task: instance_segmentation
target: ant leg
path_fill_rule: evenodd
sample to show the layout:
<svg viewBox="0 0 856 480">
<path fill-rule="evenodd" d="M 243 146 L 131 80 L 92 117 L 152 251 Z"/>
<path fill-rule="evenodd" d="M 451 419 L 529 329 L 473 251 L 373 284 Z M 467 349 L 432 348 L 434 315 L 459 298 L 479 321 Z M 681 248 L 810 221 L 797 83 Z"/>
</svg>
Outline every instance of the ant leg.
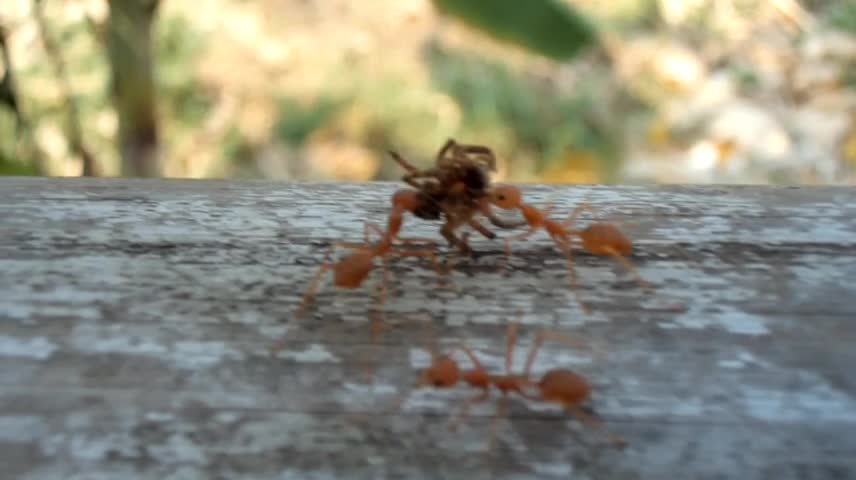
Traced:
<svg viewBox="0 0 856 480">
<path fill-rule="evenodd" d="M 390 409 L 386 412 L 399 411 L 404 403 L 408 398 L 411 392 L 431 385 L 427 377 L 423 371 L 423 374 L 415 385 L 409 390 L 404 392 L 394 400 Z M 434 346 L 430 346 L 429 350 L 432 360 L 432 365 L 436 364 L 441 357 Z"/>
<path fill-rule="evenodd" d="M 391 253 L 398 256 L 405 257 L 428 257 L 432 263 L 432 266 L 438 276 L 438 284 L 439 288 L 443 288 L 443 279 L 447 279 L 446 276 L 447 272 L 441 268 L 436 252 L 432 249 L 425 249 L 423 250 L 415 250 L 407 251 L 397 250 Z M 453 283 L 452 288 L 456 290 Z"/>
<path fill-rule="evenodd" d="M 385 412 L 386 414 L 399 411 L 404 403 L 408 398 L 411 391 L 409 390 L 404 392 L 397 398 L 395 400 L 387 411 Z M 410 390 L 415 390 L 423 387 L 427 385 L 423 378 Z"/>
<path fill-rule="evenodd" d="M 479 200 L 479 212 L 483 215 L 495 226 L 505 229 L 514 229 L 522 227 L 526 225 L 526 221 L 522 220 L 516 222 L 504 220 L 496 215 L 491 206 L 490 200 L 486 197 Z"/>
<path fill-rule="evenodd" d="M 466 344 L 462 344 L 459 348 L 468 356 L 473 365 L 475 370 L 483 373 L 485 371 L 482 365 L 472 351 Z"/>
<path fill-rule="evenodd" d="M 333 252 L 337 246 L 346 246 L 334 243 L 325 255 L 323 262 L 310 282 L 310 285 L 305 293 L 300 306 L 294 315 L 294 319 L 299 319 L 301 316 L 304 310 L 314 295 L 324 274 L 334 268 L 334 265 L 331 261 L 331 257 Z M 366 248 L 361 245 L 358 245 L 352 248 Z"/>
<path fill-rule="evenodd" d="M 491 424 L 488 440 L 487 450 L 492 451 L 495 442 L 497 426 L 500 420 L 507 415 L 507 395 L 503 394 L 498 401 L 497 409 L 493 417 Z"/>
<path fill-rule="evenodd" d="M 653 286 L 648 282 L 644 280 L 638 272 L 628 260 L 611 247 L 607 247 L 605 250 L 614 258 L 626 268 L 635 278 L 639 286 L 644 289 L 649 290 L 653 290 Z"/>
<path fill-rule="evenodd" d="M 334 243 L 328 251 L 321 266 L 311 281 L 300 306 L 294 315 L 295 319 L 299 319 L 318 287 L 321 279 L 325 273 L 334 268 L 335 264 L 331 263 L 331 258 L 332 254 L 336 248 L 347 248 L 360 251 L 371 251 L 371 249 L 362 244 L 346 243 Z"/>
<path fill-rule="evenodd" d="M 382 317 L 379 325 L 375 320 L 371 328 L 372 342 L 376 341 L 381 332 L 385 326 L 382 307 L 386 302 L 388 291 L 389 277 L 388 258 L 384 257 L 382 261 L 383 265 L 382 279 L 378 302 L 379 308 L 380 306 Z"/>
<path fill-rule="evenodd" d="M 324 274 L 333 268 L 333 265 L 329 263 L 324 263 L 318 270 L 310 283 L 310 285 L 305 294 L 301 303 L 293 317 L 295 320 L 299 319 L 314 294 L 318 288 L 320 281 Z M 285 338 L 282 339 L 271 347 L 271 355 L 275 356 L 285 347 Z"/>
<path fill-rule="evenodd" d="M 382 306 L 385 304 L 388 293 L 389 274 L 388 259 L 385 255 L 382 259 L 382 273 L 381 282 L 378 289 L 378 297 L 376 305 L 382 317 L 383 315 Z M 378 321 L 376 317 L 371 322 L 370 331 L 372 342 L 376 341 L 383 329 L 383 319 Z"/>
<path fill-rule="evenodd" d="M 416 390 L 424 387 L 429 385 L 424 376 L 420 381 L 409 390 L 404 392 L 399 396 L 395 400 L 392 404 L 392 406 L 384 413 L 388 414 L 388 413 L 400 411 L 401 407 L 409 397 L 412 390 Z"/>
<path fill-rule="evenodd" d="M 400 244 L 407 245 L 428 245 L 436 247 L 437 243 L 435 240 L 426 238 L 407 237 L 409 238 L 401 238 L 397 239 Z"/>
<path fill-rule="evenodd" d="M 402 177 L 402 181 L 415 188 L 421 191 L 424 186 L 423 184 L 417 181 L 417 179 L 428 179 L 425 181 L 432 181 L 437 182 L 436 178 L 437 174 L 436 169 L 432 169 L 425 170 L 414 170 Z M 416 168 L 411 166 L 410 168 Z"/>
<path fill-rule="evenodd" d="M 436 273 L 440 276 L 446 275 L 441 267 L 435 251 L 432 249 L 425 249 L 423 250 L 415 250 L 405 251 L 397 250 L 391 253 L 395 255 L 403 257 L 429 257 L 429 258 Z"/>
<path fill-rule="evenodd" d="M 406 174 L 402 177 L 402 181 L 418 190 L 423 190 L 424 184 L 418 181 L 417 182 L 417 178 L 423 178 L 425 175 L 420 172 L 416 172 L 414 173 Z"/>
<path fill-rule="evenodd" d="M 388 152 L 397 163 L 403 168 L 412 174 L 420 172 L 419 170 L 403 158 L 401 155 L 394 151 L 389 150 Z"/>
<path fill-rule="evenodd" d="M 543 330 L 538 332 L 528 354 L 524 370 L 523 376 L 528 378 L 537 353 L 543 344 L 544 340 L 549 339 L 563 343 L 574 348 L 585 349 L 593 349 L 587 343 L 570 336 L 550 330 Z"/>
<path fill-rule="evenodd" d="M 423 329 L 425 345 L 424 346 L 431 356 L 432 364 L 437 362 L 437 361 L 441 356 L 439 348 L 435 326 L 431 321 L 423 323 Z"/>
<path fill-rule="evenodd" d="M 470 219 L 468 222 L 471 228 L 472 228 L 478 232 L 483 236 L 488 239 L 492 240 L 496 238 L 496 234 L 491 231 L 475 219 Z"/>
<path fill-rule="evenodd" d="M 510 265 L 511 253 L 511 245 L 513 241 L 524 240 L 533 235 L 538 231 L 538 228 L 530 228 L 530 230 L 521 234 L 506 238 L 505 241 L 505 261 L 504 268 L 508 269 Z"/>
<path fill-rule="evenodd" d="M 309 286 L 306 291 L 300 305 L 293 315 L 293 319 L 298 321 L 319 287 L 320 282 L 324 274 L 336 267 L 331 261 L 332 254 L 337 247 L 349 248 L 359 250 L 371 250 L 363 245 L 356 244 L 334 243 L 327 252 L 321 265 L 312 279 Z M 285 339 L 275 343 L 271 350 L 271 354 L 275 355 L 284 348 Z"/>
<path fill-rule="evenodd" d="M 587 212 L 594 214 L 597 214 L 596 210 L 587 203 L 580 203 L 571 213 L 565 221 L 561 222 L 562 225 L 567 228 L 575 222 L 576 220 L 582 213 Z"/>
<path fill-rule="evenodd" d="M 377 303 L 378 309 L 377 315 L 372 317 L 370 325 L 370 337 L 372 346 L 374 346 L 383 331 L 386 328 L 385 313 L 382 306 L 385 305 L 388 292 L 389 274 L 388 259 L 385 255 L 382 260 L 383 268 Z M 374 362 L 372 358 L 367 359 L 367 369 L 366 373 L 369 381 L 372 381 L 374 370 L 373 366 Z M 366 356 L 372 356 L 367 351 Z"/>
<path fill-rule="evenodd" d="M 332 249 L 334 250 L 338 248 L 344 248 L 354 250 L 365 251 L 369 251 L 372 249 L 363 244 L 348 242 L 337 242 L 332 244 L 331 245 Z"/>
<path fill-rule="evenodd" d="M 483 388 L 481 392 L 477 396 L 467 399 L 464 403 L 459 413 L 453 420 L 449 427 L 450 431 L 456 432 L 460 424 L 465 418 L 467 418 L 471 407 L 476 404 L 483 402 L 489 398 L 489 388 Z"/>
<path fill-rule="evenodd" d="M 412 237 L 406 238 L 398 238 L 397 241 L 399 245 L 419 245 L 427 247 L 433 247 L 430 249 L 425 249 L 433 252 L 437 247 L 437 241 L 433 239 L 428 238 Z M 404 254 L 409 251 L 406 250 L 396 249 L 393 254 L 400 255 Z"/>
<path fill-rule="evenodd" d="M 556 201 L 554 199 L 560 195 L 560 192 L 553 192 L 548 198 L 546 202 L 546 206 L 541 209 L 542 214 L 546 218 L 548 218 L 554 209 Z"/>
<path fill-rule="evenodd" d="M 511 375 L 511 369 L 513 362 L 514 343 L 516 343 L 517 333 L 517 322 L 516 320 L 509 323 L 507 330 L 506 337 L 505 369 L 506 375 Z"/>
<path fill-rule="evenodd" d="M 454 269 L 457 265 L 460 259 L 461 255 L 460 251 L 455 250 L 449 257 L 447 257 L 445 269 L 446 274 L 449 274 L 454 271 Z M 459 294 L 459 290 L 453 281 L 448 283 L 448 287 L 455 292 Z M 469 232 L 462 234 L 461 241 L 466 245 L 469 236 Z"/>
<path fill-rule="evenodd" d="M 412 251 L 397 249 L 391 253 L 398 256 L 429 256 L 435 270 L 439 275 L 444 273 L 441 268 L 436 253 L 437 242 L 431 239 L 424 238 L 399 238 L 398 241 L 399 245 L 420 245 L 434 247 L 430 249 L 412 250 Z"/>
<path fill-rule="evenodd" d="M 431 364 L 436 365 L 444 357 L 439 350 L 434 325 L 430 322 L 425 322 L 423 326 L 424 343 L 423 347 L 429 354 L 431 358 Z M 394 403 L 394 407 L 387 411 L 396 411 L 400 410 L 401 406 L 408 397 L 410 392 L 409 391 L 401 394 Z M 419 389 L 430 385 L 429 379 L 424 373 L 419 381 L 411 390 Z"/>
<path fill-rule="evenodd" d="M 378 237 L 383 238 L 384 234 L 382 230 L 377 224 L 366 222 L 364 225 L 364 241 L 366 244 L 370 243 L 370 232 L 377 233 Z"/>
<path fill-rule="evenodd" d="M 458 224 L 447 219 L 447 221 L 441 228 L 440 232 L 447 241 L 450 246 L 457 247 L 458 251 L 463 255 L 472 255 L 472 252 L 468 244 L 460 239 L 455 235 L 454 231 Z"/>
<path fill-rule="evenodd" d="M 472 405 L 478 403 L 485 401 L 488 397 L 489 393 L 489 384 L 478 387 L 482 389 L 482 391 L 479 395 L 470 399 L 465 402 L 463 407 L 450 426 L 450 431 L 456 431 L 459 425 L 467 416 Z M 482 373 L 486 378 L 487 375 L 481 363 L 472 351 L 466 344 L 462 344 L 459 348 L 465 353 L 472 363 L 474 372 Z"/>
<path fill-rule="evenodd" d="M 496 171 L 496 157 L 492 149 L 488 147 L 479 145 L 469 145 L 459 144 L 457 149 L 465 155 L 473 155 L 482 157 L 486 157 L 486 165 L 490 171 Z"/>
<path fill-rule="evenodd" d="M 450 148 L 454 148 L 457 144 L 458 145 L 456 141 L 452 138 L 448 138 L 438 152 L 437 157 L 438 159 L 444 157 L 447 150 L 448 151 Z"/>
<path fill-rule="evenodd" d="M 613 445 L 617 447 L 623 447 L 627 445 L 627 442 L 621 438 L 603 429 L 601 422 L 596 419 L 579 408 L 579 406 L 574 405 L 572 406 L 567 406 L 566 410 L 587 426 L 600 430 Z"/>
<path fill-rule="evenodd" d="M 577 278 L 573 262 L 572 250 L 568 241 L 556 241 L 557 245 L 565 256 L 567 270 L 569 275 L 570 287 L 578 304 L 579 304 L 582 311 L 587 314 L 591 313 L 590 307 L 582 301 L 577 284 Z"/>
<path fill-rule="evenodd" d="M 407 161 L 396 152 L 392 151 L 387 151 L 397 163 L 408 172 L 402 177 L 402 181 L 418 190 L 422 190 L 425 185 L 416 179 L 421 179 L 430 178 L 436 176 L 436 173 L 434 169 L 428 170 L 419 170 Z"/>
<path fill-rule="evenodd" d="M 443 166 L 445 164 L 445 160 L 446 154 L 449 149 L 456 148 L 457 144 L 453 138 L 449 138 L 443 145 L 438 152 L 436 156 L 435 163 L 437 167 Z"/>
<path fill-rule="evenodd" d="M 531 371 L 531 367 L 534 362 L 535 357 L 542 344 L 544 339 L 542 335 L 538 334 L 536 338 L 532 345 L 528 354 L 523 373 L 523 377 L 528 378 Z"/>
</svg>

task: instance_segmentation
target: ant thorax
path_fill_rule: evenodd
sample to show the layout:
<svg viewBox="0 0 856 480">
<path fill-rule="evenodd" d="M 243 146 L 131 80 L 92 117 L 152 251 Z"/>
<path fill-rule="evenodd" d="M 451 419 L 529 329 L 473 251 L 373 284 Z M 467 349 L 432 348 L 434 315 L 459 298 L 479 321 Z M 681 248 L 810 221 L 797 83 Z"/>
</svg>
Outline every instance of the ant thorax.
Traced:
<svg viewBox="0 0 856 480">
<path fill-rule="evenodd" d="M 540 210 L 533 206 L 527 204 L 523 204 L 520 206 L 520 210 L 525 220 L 530 227 L 534 227 L 538 226 L 543 225 L 545 219 L 544 215 Z"/>
</svg>

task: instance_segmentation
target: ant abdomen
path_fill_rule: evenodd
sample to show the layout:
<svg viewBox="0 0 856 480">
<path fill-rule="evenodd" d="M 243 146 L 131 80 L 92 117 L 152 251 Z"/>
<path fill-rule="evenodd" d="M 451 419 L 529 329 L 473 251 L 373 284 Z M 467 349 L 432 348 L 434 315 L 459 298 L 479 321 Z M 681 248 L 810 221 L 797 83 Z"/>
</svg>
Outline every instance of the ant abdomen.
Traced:
<svg viewBox="0 0 856 480">
<path fill-rule="evenodd" d="M 556 369 L 546 372 L 538 383 L 538 387 L 541 392 L 542 398 L 546 401 L 558 403 L 568 406 L 572 405 L 576 405 L 587 399 L 591 392 L 591 388 L 585 378 L 569 370 L 563 369 Z"/>
<path fill-rule="evenodd" d="M 453 359 L 447 356 L 443 356 L 435 360 L 430 367 L 423 371 L 423 383 L 430 385 L 436 388 L 449 388 L 455 386 L 458 382 L 460 373 L 457 362 Z"/>
<path fill-rule="evenodd" d="M 608 223 L 595 223 L 590 225 L 580 232 L 580 238 L 582 239 L 584 248 L 590 252 L 597 255 L 607 255 L 618 254 L 624 256 L 629 256 L 632 252 L 632 244 L 628 237 L 615 225 Z"/>
<path fill-rule="evenodd" d="M 374 260 L 372 256 L 369 252 L 354 252 L 343 259 L 335 266 L 334 273 L 334 283 L 337 287 L 346 288 L 358 288 L 373 269 L 374 265 Z"/>
</svg>

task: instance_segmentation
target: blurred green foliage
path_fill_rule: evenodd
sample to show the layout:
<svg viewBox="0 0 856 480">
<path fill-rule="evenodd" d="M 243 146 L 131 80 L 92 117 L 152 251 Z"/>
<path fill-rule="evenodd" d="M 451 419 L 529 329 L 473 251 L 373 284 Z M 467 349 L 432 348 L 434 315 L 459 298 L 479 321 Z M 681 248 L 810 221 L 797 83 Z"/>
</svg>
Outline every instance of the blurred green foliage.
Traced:
<svg viewBox="0 0 856 480">
<path fill-rule="evenodd" d="M 273 128 L 274 137 L 292 147 L 298 147 L 304 144 L 310 135 L 319 128 L 328 123 L 349 103 L 349 99 L 329 96 L 324 96 L 307 105 L 292 97 L 282 97 L 279 102 L 279 117 Z"/>
<path fill-rule="evenodd" d="M 393 147 L 419 165 L 429 161 L 446 138 L 493 146 L 511 180 L 616 181 L 623 160 L 631 162 L 649 138 L 656 138 L 658 153 L 687 148 L 706 135 L 702 122 L 652 127 L 653 122 L 663 122 L 663 107 L 685 94 L 691 96 L 714 73 L 727 74 L 740 94 L 748 98 L 762 96 L 770 76 L 727 48 L 722 59 L 709 64 L 705 53 L 712 37 L 728 39 L 719 10 L 734 3 L 734 11 L 747 17 L 766 5 L 767 20 L 747 23 L 761 32 L 784 21 L 762 0 L 738 0 L 668 3 L 652 0 L 612 0 L 608 2 L 576 2 L 586 15 L 570 5 L 574 0 L 433 0 L 433 6 L 390 8 L 389 15 L 407 21 L 386 23 L 374 13 L 355 9 L 333 22 L 325 21 L 339 6 L 335 2 L 309 7 L 300 2 L 290 2 L 284 19 L 269 19 L 273 4 L 218 0 L 225 9 L 220 17 L 198 19 L 191 3 L 165 2 L 152 32 L 159 134 L 164 162 L 172 162 L 168 175 L 280 175 L 299 179 L 306 172 L 321 176 L 340 174 L 342 165 L 366 164 L 364 179 L 397 179 L 402 172 L 384 153 Z M 85 139 L 112 175 L 119 172 L 118 124 L 110 90 L 110 69 L 103 36 L 105 25 L 66 13 L 60 3 L 46 3 L 50 32 L 61 44 L 80 110 Z M 18 58 L 38 60 L 16 61 L 22 107 L 35 129 L 29 135 L 49 160 L 52 172 L 74 172 L 62 134 L 66 106 L 56 100 L 55 77 L 40 48 L 18 50 Z M 805 37 L 826 31 L 830 27 L 856 33 L 856 2 L 848 0 L 814 0 L 800 4 L 822 21 L 821 32 L 804 32 Z M 27 174 L 33 170 L 20 161 L 29 157 L 10 117 L 0 110 L 0 174 Z M 690 60 L 697 58 L 709 69 L 680 89 L 665 81 L 692 77 L 692 62 L 658 47 L 657 37 L 667 45 L 688 45 Z M 856 88 L 856 66 L 838 62 L 840 85 Z M 489 36 L 538 55 L 497 47 Z M 439 29 L 435 11 L 457 20 Z M 327 166 L 316 170 L 291 166 L 304 160 Z M 758 33 L 756 48 L 767 52 L 764 37 Z M 593 173 L 563 176 L 563 169 Z M 598 45 L 600 35 L 610 38 L 610 45 Z M 16 22 L 26 24 L 25 12 Z"/>
<path fill-rule="evenodd" d="M 237 128 L 232 127 L 228 130 L 222 139 L 221 146 L 222 154 L 223 158 L 231 164 L 237 167 L 247 167 L 249 162 L 256 150 L 255 146 L 244 137 Z"/>
<path fill-rule="evenodd" d="M 453 17 L 498 39 L 513 43 L 555 60 L 568 60 L 574 57 L 584 48 L 596 42 L 596 31 L 586 18 L 569 5 L 555 0 L 433 0 L 434 5 L 440 12 Z"/>
<path fill-rule="evenodd" d="M 37 174 L 35 169 L 30 163 L 23 163 L 10 158 L 5 157 L 5 155 L 0 154 L 0 176 L 33 176 Z"/>
<path fill-rule="evenodd" d="M 634 31 L 649 31 L 657 28 L 660 24 L 660 9 L 658 0 L 610 0 L 608 11 L 604 13 L 605 20 L 597 26 L 623 32 Z"/>
<path fill-rule="evenodd" d="M 18 159 L 18 145 L 21 131 L 17 123 L 16 117 L 12 110 L 6 107 L 6 105 L 0 105 L 0 176 L 25 175 L 36 175 L 37 171 L 32 162 L 25 162 Z"/>
<path fill-rule="evenodd" d="M 199 84 L 194 77 L 193 60 L 204 54 L 209 38 L 196 30 L 184 17 L 170 16 L 160 19 L 157 23 L 158 33 L 155 37 L 155 54 L 157 58 L 156 81 L 162 108 L 168 109 L 170 118 L 175 118 L 178 122 L 194 127 L 200 125 L 213 106 L 213 100 Z"/>
<path fill-rule="evenodd" d="M 596 114 L 598 97 L 585 82 L 571 94 L 559 92 L 554 86 L 540 83 L 523 72 L 514 72 L 501 63 L 492 62 L 476 55 L 433 48 L 427 51 L 426 58 L 436 87 L 450 95 L 459 105 L 464 115 L 464 130 L 475 132 L 501 128 L 501 134 L 510 136 L 509 142 L 532 154 L 534 171 L 541 171 L 562 160 L 568 150 L 589 152 L 603 162 L 604 173 L 608 174 L 617 166 L 620 153 L 620 138 L 613 129 L 592 120 Z"/>
<path fill-rule="evenodd" d="M 856 1 L 849 1 L 851 2 L 836 3 L 830 6 L 827 15 L 830 25 L 844 31 L 856 33 Z"/>
<path fill-rule="evenodd" d="M 843 74 L 843 81 L 844 85 L 852 89 L 856 89 L 856 63 L 851 63 L 845 70 Z"/>
</svg>

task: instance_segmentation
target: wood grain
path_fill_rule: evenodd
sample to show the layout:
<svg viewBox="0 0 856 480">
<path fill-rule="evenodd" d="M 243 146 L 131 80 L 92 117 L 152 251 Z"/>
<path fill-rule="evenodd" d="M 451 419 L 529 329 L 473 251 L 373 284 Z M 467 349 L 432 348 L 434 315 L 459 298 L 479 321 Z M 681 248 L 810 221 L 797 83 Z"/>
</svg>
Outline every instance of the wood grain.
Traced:
<svg viewBox="0 0 856 480">
<path fill-rule="evenodd" d="M 538 205 L 554 202 L 559 213 L 584 200 L 599 208 L 598 217 L 618 221 L 635 240 L 634 265 L 657 289 L 648 295 L 613 261 L 581 253 L 575 256 L 582 296 L 595 310 L 583 315 L 569 290 L 564 262 L 544 233 L 515 246 L 510 272 L 502 271 L 502 242 L 471 237 L 478 258 L 460 261 L 444 285 L 424 259 L 394 260 L 390 298 L 383 309 L 389 328 L 377 343 L 370 340 L 368 323 L 378 312 L 373 297 L 379 274 L 358 291 L 336 291 L 327 282 L 302 320 L 291 321 L 304 290 L 332 241 L 360 241 L 365 220 L 383 224 L 395 184 L 282 183 L 246 181 L 2 178 L 0 182 L 0 457 L 4 479 L 109 478 L 173 479 L 576 478 L 660 479 L 667 478 L 816 479 L 856 478 L 856 322 L 856 189 L 734 186 L 522 186 L 527 200 Z M 591 409 L 630 444 L 624 451 L 606 447 L 601 436 L 552 407 L 521 400 L 511 401 L 510 417 L 499 423 L 496 449 L 484 450 L 496 402 L 478 405 L 458 432 L 448 431 L 450 416 L 473 391 L 413 391 L 419 369 L 427 366 L 429 331 L 446 348 L 465 338 L 489 369 L 502 370 L 505 326 L 522 311 L 517 366 L 539 328 L 554 328 L 585 339 L 603 354 L 548 343 L 538 356 L 535 372 L 564 366 L 586 375 L 595 387 Z M 407 218 L 405 235 L 440 239 L 439 224 Z M 373 384 L 365 381 L 365 360 L 379 360 Z M 284 337 L 286 348 L 271 358 L 269 348 Z M 408 395 L 399 410 L 392 408 L 401 395 Z"/>
</svg>

